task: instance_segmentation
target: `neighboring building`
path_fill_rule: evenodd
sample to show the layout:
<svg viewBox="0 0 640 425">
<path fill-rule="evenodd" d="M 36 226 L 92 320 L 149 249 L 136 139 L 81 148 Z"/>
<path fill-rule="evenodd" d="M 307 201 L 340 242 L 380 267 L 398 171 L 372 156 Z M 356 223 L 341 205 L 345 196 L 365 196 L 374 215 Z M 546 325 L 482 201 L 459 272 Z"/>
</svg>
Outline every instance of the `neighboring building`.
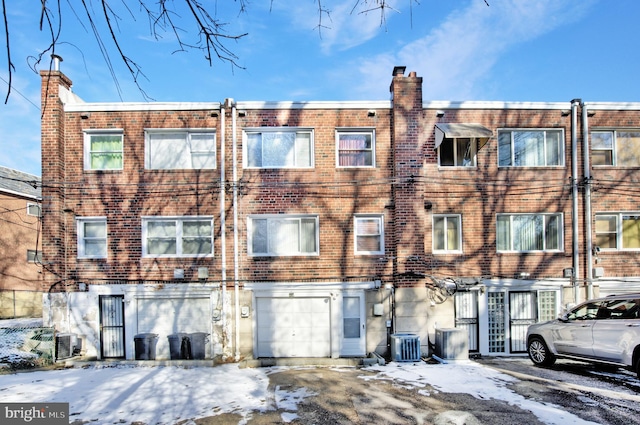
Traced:
<svg viewBox="0 0 640 425">
<path fill-rule="evenodd" d="M 36 317 L 42 314 L 42 302 L 43 282 L 41 256 L 41 228 L 40 224 L 41 190 L 40 178 L 30 174 L 0 166 L 0 318 L 27 317 Z"/>
<path fill-rule="evenodd" d="M 555 316 L 564 304 L 598 293 L 638 290 L 640 279 L 640 198 L 635 191 L 640 169 L 640 104 L 616 104 L 493 102 L 424 102 L 421 78 L 396 66 L 391 83 L 392 101 L 327 102 L 244 102 L 227 99 L 221 103 L 84 103 L 70 90 L 71 81 L 59 71 L 43 72 L 43 235 L 46 283 L 52 290 L 44 317 L 60 331 L 80 335 L 85 356 L 103 358 L 134 358 L 142 335 L 157 334 L 156 358 L 172 357 L 181 333 L 210 334 L 205 350 L 207 358 L 363 356 L 372 351 L 388 355 L 392 334 L 408 333 L 420 336 L 423 354 L 429 353 L 438 329 L 458 327 L 468 330 L 470 351 L 488 355 L 523 353 L 527 325 Z"/>
</svg>

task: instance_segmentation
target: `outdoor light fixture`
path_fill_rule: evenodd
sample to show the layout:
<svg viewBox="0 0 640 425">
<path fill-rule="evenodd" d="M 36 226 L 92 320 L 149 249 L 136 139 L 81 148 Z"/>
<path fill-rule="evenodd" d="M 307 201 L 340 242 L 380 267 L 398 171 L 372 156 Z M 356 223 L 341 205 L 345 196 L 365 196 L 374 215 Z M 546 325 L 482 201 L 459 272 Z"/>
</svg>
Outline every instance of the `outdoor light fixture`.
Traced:
<svg viewBox="0 0 640 425">
<path fill-rule="evenodd" d="M 242 110 L 238 111 L 238 116 L 240 117 L 244 117 L 246 116 L 246 112 L 245 110 Z"/>
<path fill-rule="evenodd" d="M 436 112 L 436 116 L 439 117 L 443 117 L 445 114 L 446 113 L 442 110 L 437 110 Z"/>
<path fill-rule="evenodd" d="M 369 110 L 367 114 L 369 117 L 373 117 L 376 116 L 376 111 L 374 110 Z"/>
</svg>

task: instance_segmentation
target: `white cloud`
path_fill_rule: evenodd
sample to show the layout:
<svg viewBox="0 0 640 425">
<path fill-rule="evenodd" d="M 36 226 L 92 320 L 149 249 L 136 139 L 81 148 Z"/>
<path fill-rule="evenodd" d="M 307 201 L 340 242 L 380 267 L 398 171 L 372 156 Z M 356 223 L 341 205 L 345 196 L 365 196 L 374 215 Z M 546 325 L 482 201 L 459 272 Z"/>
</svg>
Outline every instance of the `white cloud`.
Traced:
<svg viewBox="0 0 640 425">
<path fill-rule="evenodd" d="M 379 84 L 382 75 L 389 81 L 392 65 L 405 65 L 409 71 L 416 71 L 419 76 L 423 76 L 423 91 L 432 99 L 462 100 L 471 97 L 478 82 L 488 74 L 501 55 L 523 43 L 541 36 L 560 26 L 580 19 L 595 1 L 576 2 L 569 0 L 538 0 L 534 3 L 520 0 L 492 0 L 489 7 L 482 1 L 471 2 L 467 8 L 455 11 L 440 25 L 424 37 L 410 42 L 396 52 L 389 52 L 361 61 L 359 67 L 363 83 L 358 91 L 370 93 L 380 92 Z"/>
</svg>

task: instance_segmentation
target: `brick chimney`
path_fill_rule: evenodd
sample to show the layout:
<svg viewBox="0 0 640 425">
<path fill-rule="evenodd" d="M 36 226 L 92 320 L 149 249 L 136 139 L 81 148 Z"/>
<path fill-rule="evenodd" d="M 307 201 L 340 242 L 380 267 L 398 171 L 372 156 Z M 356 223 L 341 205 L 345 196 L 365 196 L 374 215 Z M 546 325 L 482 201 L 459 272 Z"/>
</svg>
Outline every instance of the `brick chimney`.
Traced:
<svg viewBox="0 0 640 425">
<path fill-rule="evenodd" d="M 64 283 L 52 286 L 65 278 L 65 269 L 64 265 L 66 237 L 65 232 L 67 226 L 73 226 L 73 217 L 65 217 L 64 206 L 65 195 L 64 142 L 64 106 L 59 94 L 63 90 L 70 90 L 72 84 L 71 80 L 58 70 L 61 58 L 53 56 L 54 70 L 41 71 L 41 144 L 42 166 L 42 245 L 44 282 L 45 290 L 51 290 L 55 291 L 64 290 Z"/>
<path fill-rule="evenodd" d="M 405 76 L 405 67 L 394 67 L 393 78 L 390 89 L 392 96 L 392 138 L 394 161 L 394 183 L 393 187 L 394 207 L 395 266 L 396 286 L 409 286 L 424 285 L 423 279 L 417 276 L 425 273 L 425 263 L 424 234 L 426 215 L 424 204 L 424 182 L 422 145 L 425 138 L 423 137 L 422 78 L 412 72 Z"/>
</svg>

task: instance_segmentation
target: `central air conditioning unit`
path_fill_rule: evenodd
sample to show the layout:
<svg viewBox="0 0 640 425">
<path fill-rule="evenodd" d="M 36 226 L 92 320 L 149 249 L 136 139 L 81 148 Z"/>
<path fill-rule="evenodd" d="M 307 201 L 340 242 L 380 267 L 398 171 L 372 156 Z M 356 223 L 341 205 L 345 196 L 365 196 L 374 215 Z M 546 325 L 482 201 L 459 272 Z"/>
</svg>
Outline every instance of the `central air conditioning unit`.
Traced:
<svg viewBox="0 0 640 425">
<path fill-rule="evenodd" d="M 469 348 L 468 333 L 466 329 L 456 328 L 443 328 L 439 329 L 436 329 L 435 350 L 435 357 L 444 360 L 468 360 L 469 356 L 468 355 Z"/>
<path fill-rule="evenodd" d="M 391 334 L 391 361 L 406 362 L 415 361 L 419 361 L 421 357 L 420 340 L 419 336 L 412 334 Z"/>
<path fill-rule="evenodd" d="M 68 358 L 73 357 L 77 344 L 77 336 L 74 334 L 57 334 L 55 339 L 56 359 L 64 359 Z"/>
</svg>

